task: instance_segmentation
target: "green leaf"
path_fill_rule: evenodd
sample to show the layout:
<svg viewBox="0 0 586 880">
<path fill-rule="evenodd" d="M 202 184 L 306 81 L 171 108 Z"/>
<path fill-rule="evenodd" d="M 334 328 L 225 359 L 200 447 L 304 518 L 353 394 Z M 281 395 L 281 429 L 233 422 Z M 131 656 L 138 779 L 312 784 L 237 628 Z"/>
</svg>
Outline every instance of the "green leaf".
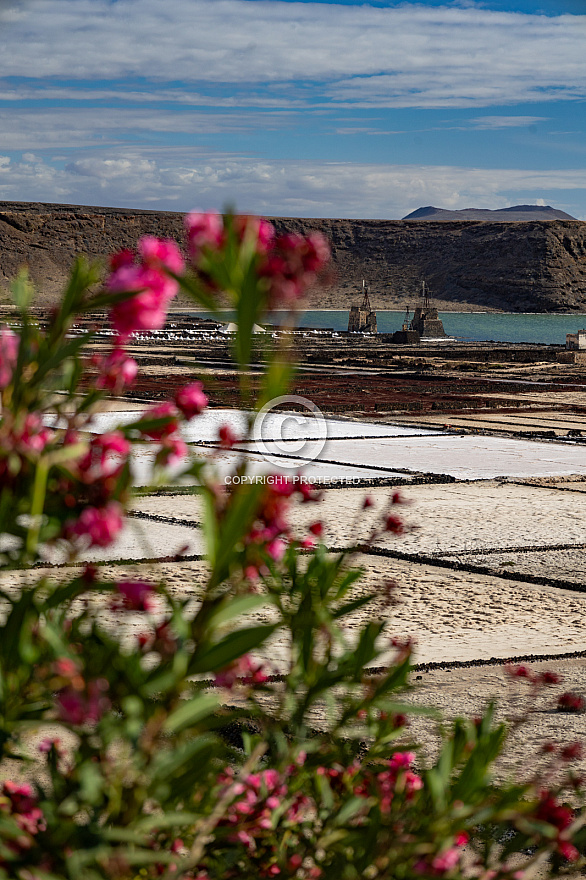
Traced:
<svg viewBox="0 0 586 880">
<path fill-rule="evenodd" d="M 201 651 L 196 651 L 189 666 L 189 673 L 194 674 L 213 671 L 220 669 L 262 644 L 281 624 L 277 623 L 269 625 L 260 625 L 232 632 L 219 642 Z"/>
<path fill-rule="evenodd" d="M 332 616 L 334 620 L 351 614 L 355 611 L 367 604 L 372 602 L 375 597 L 368 595 L 356 599 L 342 606 L 335 611 Z"/>
<path fill-rule="evenodd" d="M 337 825 L 344 825 L 358 813 L 365 809 L 365 799 L 358 797 L 352 797 L 345 803 L 335 817 L 334 824 Z"/>
<path fill-rule="evenodd" d="M 206 772 L 207 761 L 211 753 L 211 749 L 215 744 L 214 739 L 207 735 L 203 735 L 166 751 L 158 752 L 151 769 L 151 775 L 153 780 L 159 779 L 168 780 L 175 776 L 183 768 L 184 774 L 188 773 L 190 768 L 199 771 Z M 214 695 L 205 695 L 214 697 L 214 702 L 209 702 L 212 712 L 219 705 Z M 207 754 L 207 759 L 203 760 L 203 753 Z"/>
<path fill-rule="evenodd" d="M 208 717 L 218 708 L 219 704 L 218 698 L 214 695 L 210 694 L 201 694 L 185 702 L 169 715 L 164 724 L 164 731 L 171 733 L 177 733 L 182 730 L 196 725 L 201 721 Z"/>
<path fill-rule="evenodd" d="M 235 597 L 230 595 L 224 599 L 210 615 L 208 619 L 209 624 L 215 627 L 219 627 L 233 619 L 267 605 L 271 601 L 270 597 L 259 594 L 249 594 Z"/>
<path fill-rule="evenodd" d="M 211 556 L 212 570 L 209 581 L 209 587 L 211 588 L 222 582 L 230 575 L 230 563 L 236 553 L 236 546 L 249 531 L 254 520 L 260 498 L 265 488 L 262 484 L 247 484 L 239 486 L 231 495 L 227 513 L 223 521 L 219 524 L 215 546 L 215 555 Z"/>
<path fill-rule="evenodd" d="M 30 280 L 27 267 L 19 270 L 15 279 L 11 282 L 10 286 L 14 302 L 18 309 L 22 312 L 27 311 L 34 297 L 35 291 L 34 286 Z"/>
<path fill-rule="evenodd" d="M 68 358 L 75 357 L 87 343 L 96 336 L 96 331 L 91 331 L 69 340 L 57 347 L 53 354 L 49 356 L 40 363 L 31 383 L 37 385 L 44 381 L 46 376 Z"/>
</svg>

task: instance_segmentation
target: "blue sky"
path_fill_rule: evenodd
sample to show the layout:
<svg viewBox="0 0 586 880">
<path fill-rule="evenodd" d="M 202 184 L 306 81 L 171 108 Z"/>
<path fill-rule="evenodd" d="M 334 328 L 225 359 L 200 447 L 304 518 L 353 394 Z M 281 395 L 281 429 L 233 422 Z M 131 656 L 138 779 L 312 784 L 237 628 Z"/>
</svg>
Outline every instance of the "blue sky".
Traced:
<svg viewBox="0 0 586 880">
<path fill-rule="evenodd" d="M 174 210 L 221 208 L 229 202 L 242 211 L 289 216 L 399 218 L 421 206 L 497 208 L 520 203 L 550 204 L 586 220 L 586 0 L 501 0 L 409 3 L 291 0 L 0 0 L 0 199 Z"/>
</svg>

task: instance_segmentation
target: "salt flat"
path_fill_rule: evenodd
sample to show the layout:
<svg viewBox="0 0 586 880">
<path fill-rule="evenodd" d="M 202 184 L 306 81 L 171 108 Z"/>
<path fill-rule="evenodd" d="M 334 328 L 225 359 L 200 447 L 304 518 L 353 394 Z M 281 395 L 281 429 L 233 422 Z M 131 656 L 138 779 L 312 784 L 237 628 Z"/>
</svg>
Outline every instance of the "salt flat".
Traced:
<svg viewBox="0 0 586 880">
<path fill-rule="evenodd" d="M 181 428 L 182 437 L 187 442 L 214 442 L 218 440 L 218 429 L 223 425 L 228 425 L 239 438 L 246 437 L 249 415 L 256 415 L 233 409 L 209 408 Z M 285 439 L 294 444 L 298 438 L 308 439 L 322 436 L 323 424 L 321 420 L 302 412 L 279 412 L 268 412 L 262 421 L 262 437 L 268 439 Z M 431 428 L 418 428 L 400 425 L 361 422 L 328 417 L 326 421 L 328 438 L 405 436 L 434 434 L 439 432 Z M 140 414 L 136 409 L 126 410 L 121 410 L 98 413 L 93 417 L 91 430 L 96 433 L 109 431 L 120 425 L 136 420 Z"/>
<path fill-rule="evenodd" d="M 346 466 L 367 465 L 391 470 L 395 468 L 420 473 L 449 475 L 459 479 L 493 479 L 500 476 L 515 477 L 580 474 L 586 474 L 586 455 L 583 447 L 577 444 L 534 441 L 488 436 L 437 434 L 430 436 L 413 436 L 373 439 L 365 439 L 360 442 L 330 439 L 317 459 L 340 462 L 340 476 L 344 476 Z M 268 452 L 287 452 L 286 441 L 280 441 L 278 445 L 267 442 L 265 446 Z M 251 444 L 247 447 L 258 452 L 258 447 Z"/>
<path fill-rule="evenodd" d="M 413 562 L 372 555 L 361 556 L 367 584 L 397 580 L 403 603 L 392 611 L 393 632 L 418 638 L 417 660 L 442 661 L 557 653 L 582 649 L 586 595 L 524 584 L 522 567 L 515 582 L 498 576 L 506 552 L 530 547 L 543 558 L 542 571 L 555 578 L 555 558 L 547 556 L 550 545 L 568 545 L 564 579 L 582 584 L 577 555 L 586 540 L 586 493 L 567 489 L 581 485 L 564 479 L 566 475 L 586 475 L 586 457 L 580 445 L 526 441 L 495 437 L 424 433 L 416 434 L 411 426 L 383 426 L 335 419 L 320 459 L 308 463 L 295 454 L 279 459 L 281 468 L 268 464 L 258 446 L 255 453 L 213 448 L 218 426 L 230 419 L 234 431 L 244 427 L 243 413 L 213 410 L 189 425 L 204 444 L 193 451 L 207 459 L 222 482 L 243 454 L 253 475 L 280 470 L 293 475 L 299 466 L 307 476 L 334 479 L 341 477 L 404 480 L 404 472 L 449 475 L 457 482 L 404 485 L 401 490 L 409 505 L 392 507 L 407 522 L 407 532 L 402 538 L 383 531 L 376 542 L 379 548 L 413 555 Z M 183 549 L 186 554 L 204 554 L 200 500 L 196 495 L 145 496 L 134 500 L 135 514 L 115 544 L 106 550 L 87 551 L 82 558 L 99 561 L 168 558 Z M 326 547 L 349 548 L 366 540 L 382 523 L 393 488 L 377 486 L 368 490 L 349 486 L 327 490 L 318 505 L 294 505 L 291 516 L 294 536 L 303 538 L 314 520 L 323 520 Z M 497 551 L 492 574 L 478 575 L 417 562 L 419 556 L 443 555 L 458 563 L 473 561 L 469 551 Z M 194 564 L 178 561 L 163 571 L 173 589 L 190 595 L 194 589 Z M 156 444 L 145 444 L 134 456 L 135 482 L 149 482 Z M 107 431 L 121 419 L 137 415 L 130 410 L 106 414 L 96 427 Z M 282 646 L 274 643 L 265 655 L 282 659 Z M 285 425 L 275 420 L 271 427 L 277 437 Z M 371 495 L 373 506 L 363 511 L 364 495 Z M 146 571 L 148 578 L 164 570 L 150 565 Z M 519 552 L 512 561 L 519 566 Z M 53 554 L 51 561 L 64 561 Z"/>
</svg>

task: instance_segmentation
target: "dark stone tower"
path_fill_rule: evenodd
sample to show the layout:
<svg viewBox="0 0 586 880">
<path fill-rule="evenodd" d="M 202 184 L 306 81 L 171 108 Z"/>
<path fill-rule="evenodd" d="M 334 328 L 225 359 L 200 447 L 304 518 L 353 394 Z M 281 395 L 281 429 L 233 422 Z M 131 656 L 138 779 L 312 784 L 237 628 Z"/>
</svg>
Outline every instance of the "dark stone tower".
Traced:
<svg viewBox="0 0 586 880">
<path fill-rule="evenodd" d="M 376 313 L 371 307 L 369 299 L 368 290 L 363 279 L 363 301 L 361 306 L 352 306 L 349 313 L 348 332 L 364 332 L 372 334 L 377 334 L 377 326 Z"/>
<path fill-rule="evenodd" d="M 447 336 L 443 327 L 443 323 L 439 318 L 437 308 L 431 305 L 431 300 L 423 280 L 421 301 L 416 307 L 414 313 L 409 329 L 418 333 L 421 338 L 443 338 Z"/>
</svg>

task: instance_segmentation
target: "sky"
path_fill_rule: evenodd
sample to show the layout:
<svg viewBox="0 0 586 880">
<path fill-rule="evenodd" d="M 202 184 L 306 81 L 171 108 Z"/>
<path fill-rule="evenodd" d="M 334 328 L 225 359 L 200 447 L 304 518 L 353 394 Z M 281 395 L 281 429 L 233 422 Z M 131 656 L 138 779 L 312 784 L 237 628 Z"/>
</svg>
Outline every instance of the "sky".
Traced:
<svg viewBox="0 0 586 880">
<path fill-rule="evenodd" d="M 377 0 L 71 0 L 0 0 L 0 199 L 180 211 L 226 208 L 272 216 L 398 219 L 421 206 L 499 208 L 519 204 L 548 204 L 586 221 L 586 0 L 424 0 L 418 3 Z"/>
</svg>

